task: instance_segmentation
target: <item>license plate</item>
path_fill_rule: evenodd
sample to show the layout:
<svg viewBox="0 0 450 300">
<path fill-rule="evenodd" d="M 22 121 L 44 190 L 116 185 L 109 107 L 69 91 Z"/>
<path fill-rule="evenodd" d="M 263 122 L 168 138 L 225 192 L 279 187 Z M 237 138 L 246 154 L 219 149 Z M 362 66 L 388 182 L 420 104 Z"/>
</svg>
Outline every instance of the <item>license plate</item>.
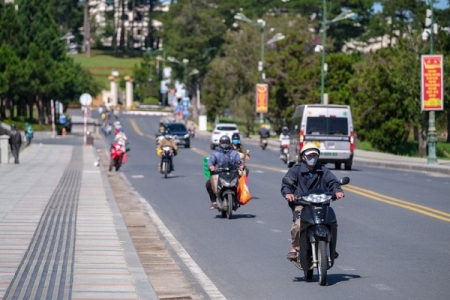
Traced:
<svg viewBox="0 0 450 300">
<path fill-rule="evenodd" d="M 288 153 L 288 149 L 286 148 L 284 148 L 283 151 L 284 154 L 287 154 Z"/>
</svg>

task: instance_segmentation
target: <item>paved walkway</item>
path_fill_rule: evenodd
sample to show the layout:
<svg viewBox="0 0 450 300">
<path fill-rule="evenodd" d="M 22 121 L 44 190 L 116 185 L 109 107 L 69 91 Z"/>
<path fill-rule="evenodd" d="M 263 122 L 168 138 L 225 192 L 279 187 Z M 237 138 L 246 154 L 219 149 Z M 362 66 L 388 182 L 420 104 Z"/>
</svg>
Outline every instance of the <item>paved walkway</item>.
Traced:
<svg viewBox="0 0 450 300">
<path fill-rule="evenodd" d="M 88 146 L 40 145 L 36 144 L 22 152 L 20 159 L 21 164 L 0 165 L 0 299 L 158 299 L 154 290 L 149 282 L 124 223 L 105 173 L 98 167 L 94 166 L 96 156 L 94 147 Z"/>
</svg>

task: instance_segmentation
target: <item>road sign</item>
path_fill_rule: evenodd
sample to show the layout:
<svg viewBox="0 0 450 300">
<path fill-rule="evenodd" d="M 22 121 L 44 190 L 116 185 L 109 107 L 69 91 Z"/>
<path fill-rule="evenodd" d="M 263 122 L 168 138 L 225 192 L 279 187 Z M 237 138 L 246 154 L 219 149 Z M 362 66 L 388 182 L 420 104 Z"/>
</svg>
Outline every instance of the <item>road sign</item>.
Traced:
<svg viewBox="0 0 450 300">
<path fill-rule="evenodd" d="M 86 93 L 85 93 L 80 96 L 80 101 L 81 105 L 87 106 L 91 104 L 92 102 L 92 98 L 90 94 Z"/>
</svg>

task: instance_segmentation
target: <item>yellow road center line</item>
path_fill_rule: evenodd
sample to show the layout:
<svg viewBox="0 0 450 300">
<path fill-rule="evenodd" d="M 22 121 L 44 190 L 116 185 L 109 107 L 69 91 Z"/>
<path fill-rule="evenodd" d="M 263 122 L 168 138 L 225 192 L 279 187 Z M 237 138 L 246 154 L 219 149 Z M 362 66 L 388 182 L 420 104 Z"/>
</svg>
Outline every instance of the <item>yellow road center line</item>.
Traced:
<svg viewBox="0 0 450 300">
<path fill-rule="evenodd" d="M 130 122 L 134 130 L 138 135 L 142 136 L 144 135 L 140 129 L 139 128 L 135 121 L 136 120 L 131 119 Z"/>
</svg>

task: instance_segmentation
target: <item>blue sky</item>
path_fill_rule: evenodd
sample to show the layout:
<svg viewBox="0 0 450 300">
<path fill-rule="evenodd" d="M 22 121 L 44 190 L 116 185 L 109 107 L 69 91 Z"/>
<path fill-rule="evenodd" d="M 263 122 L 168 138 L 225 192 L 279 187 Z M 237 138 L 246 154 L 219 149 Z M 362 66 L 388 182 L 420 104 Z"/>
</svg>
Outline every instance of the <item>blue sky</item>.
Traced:
<svg viewBox="0 0 450 300">
<path fill-rule="evenodd" d="M 448 0 L 439 0 L 435 5 L 434 3 L 434 7 L 440 9 L 448 8 L 449 7 L 448 2 Z M 380 11 L 382 7 L 380 4 L 376 3 L 374 6 L 375 11 Z"/>
</svg>

